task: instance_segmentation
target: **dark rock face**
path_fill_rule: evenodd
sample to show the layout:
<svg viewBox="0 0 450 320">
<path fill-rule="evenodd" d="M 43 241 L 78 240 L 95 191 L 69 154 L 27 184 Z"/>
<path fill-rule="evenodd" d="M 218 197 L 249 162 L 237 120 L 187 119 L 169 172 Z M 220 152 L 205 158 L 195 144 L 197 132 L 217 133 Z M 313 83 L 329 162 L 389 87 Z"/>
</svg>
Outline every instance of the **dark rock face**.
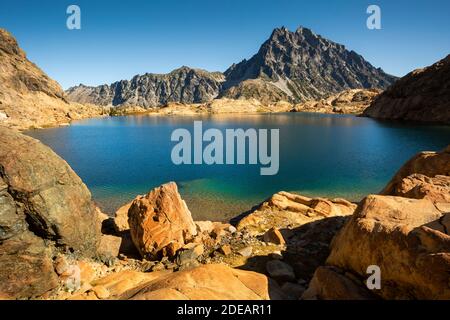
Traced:
<svg viewBox="0 0 450 320">
<path fill-rule="evenodd" d="M 211 100 L 218 96 L 224 77 L 220 72 L 212 73 L 202 70 L 183 67 L 173 71 L 168 74 L 150 74 L 138 75 L 130 80 L 124 80 L 108 85 L 103 85 L 96 87 L 89 87 L 81 85 L 67 90 L 67 95 L 70 100 L 83 103 L 91 103 L 104 106 L 110 105 L 117 106 L 141 106 L 147 108 L 164 105 L 170 102 L 195 103 L 203 103 Z"/>
<path fill-rule="evenodd" d="M 58 277 L 54 271 L 52 259 L 58 251 L 71 252 L 78 257 L 99 257 L 101 253 L 101 236 L 100 214 L 91 200 L 91 195 L 87 188 L 64 160 L 57 156 L 53 151 L 36 140 L 11 129 L 0 126 L 0 299 L 22 299 L 40 296 L 58 285 Z"/>
<path fill-rule="evenodd" d="M 444 59 L 426 68 L 415 70 L 399 80 L 382 94 L 365 110 L 364 115 L 370 117 L 382 119 L 405 120 L 428 122 L 437 122 L 450 124 L 450 55 Z"/>
<path fill-rule="evenodd" d="M 362 57 L 353 51 L 346 50 L 345 46 L 335 43 L 315 34 L 311 30 L 304 28 L 299 28 L 293 33 L 283 27 L 274 30 L 271 36 L 261 47 L 258 53 L 248 60 L 243 61 L 236 65 L 231 66 L 225 73 L 227 81 L 224 85 L 225 89 L 232 87 L 246 80 L 259 78 L 271 83 L 276 87 L 287 93 L 292 101 L 297 102 L 319 98 L 348 89 L 357 88 L 374 88 L 385 89 L 397 79 L 385 73 L 380 69 L 375 68 Z M 241 96 L 245 96 L 249 93 L 244 89 Z"/>
<path fill-rule="evenodd" d="M 21 134 L 13 130 L 0 127 L 0 204 L 0 240 L 9 239 L 27 228 L 39 237 L 54 241 L 57 245 L 72 249 L 84 255 L 95 255 L 100 237 L 100 225 L 95 207 L 91 201 L 91 193 L 65 161 L 58 157 L 53 151 L 36 140 Z"/>
<path fill-rule="evenodd" d="M 233 65 L 223 74 L 218 72 L 212 73 L 202 70 L 183 67 L 165 75 L 149 74 L 135 76 L 134 78 L 96 87 L 78 86 L 66 90 L 69 100 L 82 103 L 91 103 L 99 105 L 157 107 L 171 102 L 190 103 L 202 103 L 210 101 L 218 96 L 236 99 L 241 98 L 255 98 L 266 104 L 282 100 L 293 102 L 301 102 L 306 100 L 323 98 L 347 89 L 362 88 L 374 88 L 385 89 L 397 79 L 385 73 L 380 69 L 376 69 L 355 52 L 346 50 L 344 46 L 327 40 L 305 28 L 300 28 L 295 32 L 291 32 L 284 28 L 274 29 L 271 36 L 261 47 L 258 53 L 250 59 Z"/>
</svg>

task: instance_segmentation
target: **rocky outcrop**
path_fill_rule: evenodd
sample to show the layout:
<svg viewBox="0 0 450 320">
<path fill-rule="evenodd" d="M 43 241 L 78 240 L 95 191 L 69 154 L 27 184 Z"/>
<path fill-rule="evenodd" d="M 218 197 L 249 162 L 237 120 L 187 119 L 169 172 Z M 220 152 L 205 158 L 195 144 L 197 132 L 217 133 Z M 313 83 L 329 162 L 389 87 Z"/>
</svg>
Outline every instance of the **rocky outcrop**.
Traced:
<svg viewBox="0 0 450 320">
<path fill-rule="evenodd" d="M 237 225 L 238 230 L 246 230 L 256 234 L 265 232 L 274 227 L 279 228 L 291 228 L 300 226 L 323 218 L 350 215 L 354 212 L 356 205 L 343 199 L 335 199 L 331 200 L 322 198 L 309 198 L 301 195 L 285 192 L 281 192 L 274 195 L 255 210 L 240 220 Z"/>
<path fill-rule="evenodd" d="M 150 108 L 164 105 L 170 102 L 177 102 L 189 104 L 196 103 L 203 103 L 211 100 L 218 96 L 224 78 L 222 74 L 218 72 L 208 72 L 204 70 L 182 67 L 167 74 L 151 74 L 137 75 L 130 80 L 124 80 L 116 82 L 110 85 L 103 85 L 96 87 L 90 87 L 82 85 L 70 88 L 66 92 L 69 100 L 81 103 L 90 103 L 103 106 L 138 106 L 146 108 Z"/>
<path fill-rule="evenodd" d="M 436 203 L 443 202 L 450 202 L 450 145 L 441 152 L 421 152 L 405 163 L 388 184 L 382 191 L 381 194 L 386 195 L 402 196 L 410 198 L 421 199 L 426 198 L 431 200 Z"/>
<path fill-rule="evenodd" d="M 114 227 L 117 232 L 120 232 L 127 231 L 130 229 L 128 221 L 128 212 L 133 202 L 131 202 L 124 205 L 117 210 L 115 214 L 114 221 Z"/>
<path fill-rule="evenodd" d="M 437 206 L 441 203 L 450 203 L 450 176 L 438 175 L 431 177 L 426 176 L 422 174 L 412 174 L 402 179 L 400 183 L 393 188 L 390 194 L 403 197 L 417 199 L 431 199 Z"/>
<path fill-rule="evenodd" d="M 450 55 L 442 60 L 426 68 L 415 70 L 399 80 L 378 97 L 364 112 L 365 116 L 381 119 L 400 120 L 406 120 L 424 122 L 436 122 L 450 124 Z"/>
<path fill-rule="evenodd" d="M 28 60 L 24 52 L 19 48 L 18 44 L 12 35 L 4 29 L 0 29 L 0 125 L 22 129 L 55 125 L 64 123 L 68 123 L 73 120 L 101 115 L 107 112 L 103 109 L 95 106 L 83 105 L 75 103 L 69 103 L 66 99 L 63 91 L 57 82 L 50 78 L 34 64 Z"/>
<path fill-rule="evenodd" d="M 163 185 L 154 189 L 144 196 L 138 196 L 131 205 L 128 212 L 128 219 L 132 240 L 143 257 L 152 259 L 156 259 L 166 255 L 173 255 L 189 241 L 192 237 L 196 235 L 197 231 L 190 212 L 185 203 L 179 195 L 177 185 L 172 182 Z"/>
<path fill-rule="evenodd" d="M 444 151 L 438 153 L 432 152 L 423 152 L 414 157 L 403 166 L 383 191 L 383 195 L 370 195 L 361 202 L 353 215 L 332 242 L 331 252 L 326 261 L 326 266 L 317 270 L 303 298 L 336 299 L 346 299 L 350 297 L 364 299 L 376 297 L 386 299 L 450 299 L 450 288 L 448 284 L 448 274 L 450 270 L 450 207 L 448 182 L 450 158 L 448 146 Z M 379 266 L 381 274 L 381 288 L 368 291 L 365 282 L 369 276 L 367 272 L 369 266 Z"/>
<path fill-rule="evenodd" d="M 284 27 L 275 29 L 270 37 L 261 47 L 258 53 L 248 60 L 244 60 L 225 71 L 226 81 L 223 86 L 226 93 L 233 98 L 246 97 L 255 97 L 255 87 L 260 88 L 264 86 L 260 82 L 265 82 L 271 89 L 271 95 L 264 100 L 277 101 L 281 96 L 285 101 L 286 95 L 290 102 L 299 102 L 319 99 L 348 89 L 363 88 L 372 88 L 385 89 L 397 79 L 385 73 L 380 69 L 375 68 L 362 57 L 353 51 L 348 51 L 343 45 L 332 42 L 316 34 L 309 29 L 300 27 L 295 32 L 291 32 Z M 242 85 L 248 79 L 260 79 L 259 83 L 252 82 L 251 85 Z"/>
<path fill-rule="evenodd" d="M 331 253 L 327 260 L 327 264 L 347 271 L 362 279 L 368 278 L 367 268 L 372 265 L 379 266 L 381 271 L 381 289 L 373 292 L 385 299 L 450 299 L 450 291 L 447 274 L 450 269 L 450 237 L 439 222 L 444 213 L 436 208 L 431 201 L 425 199 L 419 200 L 387 196 L 368 196 L 360 205 L 354 215 L 333 241 Z"/>
<path fill-rule="evenodd" d="M 381 90 L 375 89 L 350 89 L 339 93 L 318 101 L 309 101 L 302 103 L 296 104 L 292 111 L 299 112 L 312 112 L 327 113 L 350 114 L 362 114 L 363 112 L 381 92 Z"/>
</svg>

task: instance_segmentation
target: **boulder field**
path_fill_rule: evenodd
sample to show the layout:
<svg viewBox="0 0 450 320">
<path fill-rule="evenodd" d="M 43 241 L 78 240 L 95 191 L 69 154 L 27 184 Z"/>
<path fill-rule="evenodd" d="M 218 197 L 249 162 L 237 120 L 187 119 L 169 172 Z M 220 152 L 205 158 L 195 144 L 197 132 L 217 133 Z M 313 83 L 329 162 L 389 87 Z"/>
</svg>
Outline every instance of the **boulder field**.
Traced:
<svg viewBox="0 0 450 320">
<path fill-rule="evenodd" d="M 450 299 L 449 279 L 450 265 L 450 201 L 450 148 L 437 152 L 422 152 L 403 166 L 379 195 L 370 195 L 357 204 L 341 199 L 311 198 L 287 192 L 279 192 L 247 214 L 234 218 L 231 222 L 194 221 L 174 182 L 157 187 L 120 208 L 114 217 L 105 216 L 93 203 L 89 190 L 64 160 L 43 144 L 12 129 L 0 128 L 0 299 L 79 299 L 90 300 L 123 299 L 143 300 L 152 299 L 373 299 Z M 376 265 L 381 271 L 381 287 L 370 291 L 366 285 L 368 267 Z"/>
</svg>

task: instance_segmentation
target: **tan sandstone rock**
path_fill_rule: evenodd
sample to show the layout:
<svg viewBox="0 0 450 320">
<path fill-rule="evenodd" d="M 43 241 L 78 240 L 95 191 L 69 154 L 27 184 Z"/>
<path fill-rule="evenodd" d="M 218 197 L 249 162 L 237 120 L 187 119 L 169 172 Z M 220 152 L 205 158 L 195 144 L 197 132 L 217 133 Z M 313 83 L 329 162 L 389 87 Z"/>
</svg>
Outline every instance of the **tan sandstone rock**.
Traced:
<svg viewBox="0 0 450 320">
<path fill-rule="evenodd" d="M 132 240 L 143 257 L 155 259 L 162 255 L 163 249 L 172 243 L 179 249 L 190 239 L 198 233 L 190 212 L 185 203 L 181 198 L 175 183 L 171 182 L 163 185 L 154 189 L 144 196 L 138 196 L 133 202 L 129 210 L 129 223 Z"/>
<path fill-rule="evenodd" d="M 133 202 L 129 202 L 121 207 L 115 212 L 114 223 L 114 227 L 117 232 L 121 232 L 129 230 L 128 216 L 128 212 Z"/>
<path fill-rule="evenodd" d="M 111 235 L 101 235 L 100 243 L 99 246 L 98 251 L 99 257 L 105 259 L 118 257 L 122 242 L 122 238 L 120 237 L 115 236 Z"/>
<path fill-rule="evenodd" d="M 233 269 L 224 265 L 213 264 L 211 265 L 205 265 L 189 270 L 178 272 L 158 278 L 142 288 L 134 291 L 130 291 L 120 298 L 128 298 L 134 300 L 157 300 L 161 299 L 180 300 L 259 300 L 278 299 L 284 296 L 277 285 L 271 281 L 264 275 L 253 272 Z"/>
<path fill-rule="evenodd" d="M 381 270 L 381 289 L 373 292 L 385 299 L 450 299 L 450 288 L 448 284 L 450 267 L 450 237 L 447 231 L 442 226 L 443 213 L 428 199 L 419 200 L 388 196 L 376 196 L 372 195 L 363 200 L 350 220 L 333 240 L 331 253 L 325 264 L 333 266 L 356 275 L 362 279 L 367 277 L 367 268 L 372 265 L 378 265 Z M 436 224 L 441 226 L 440 231 L 432 228 Z"/>
<path fill-rule="evenodd" d="M 405 163 L 380 194 L 387 195 L 393 195 L 419 199 L 426 198 L 436 203 L 445 202 L 450 202 L 450 146 L 440 152 L 421 152 Z"/>
<path fill-rule="evenodd" d="M 272 228 L 264 234 L 264 241 L 267 243 L 271 243 L 279 245 L 283 245 L 286 243 L 280 231 L 276 228 Z"/>
<path fill-rule="evenodd" d="M 301 103 L 295 105 L 294 111 L 299 112 L 310 112 L 329 113 L 352 114 L 361 114 L 374 100 L 380 94 L 381 90 L 375 89 L 348 89 L 323 99 L 308 101 Z"/>
<path fill-rule="evenodd" d="M 261 205 L 254 211 L 240 220 L 237 226 L 238 231 L 245 229 L 251 232 L 258 233 L 263 233 L 274 227 L 279 229 L 289 227 L 295 227 L 317 220 L 327 217 L 351 215 L 357 206 L 343 199 L 337 199 L 331 200 L 320 198 L 311 198 L 287 192 L 279 192 Z"/>
</svg>

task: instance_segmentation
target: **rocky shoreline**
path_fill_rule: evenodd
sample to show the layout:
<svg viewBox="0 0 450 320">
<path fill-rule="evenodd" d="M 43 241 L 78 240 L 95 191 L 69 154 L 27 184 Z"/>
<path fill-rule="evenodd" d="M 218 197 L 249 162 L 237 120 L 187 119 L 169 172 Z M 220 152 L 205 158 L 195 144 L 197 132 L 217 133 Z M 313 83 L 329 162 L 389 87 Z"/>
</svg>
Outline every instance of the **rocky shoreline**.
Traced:
<svg viewBox="0 0 450 320">
<path fill-rule="evenodd" d="M 253 98 L 248 99 L 244 98 L 235 99 L 225 98 L 220 98 L 214 99 L 206 103 L 189 104 L 181 103 L 169 103 L 163 106 L 148 109 L 136 106 L 126 106 L 110 108 L 109 111 L 110 115 L 115 116 L 147 114 L 148 115 L 192 115 L 211 114 L 215 115 L 228 114 L 247 114 L 270 113 L 301 112 L 331 114 L 343 114 L 362 115 L 363 111 L 370 105 L 382 91 L 375 89 L 350 89 L 330 96 L 323 99 L 294 104 L 281 100 L 271 103 L 263 103 L 257 99 Z"/>
<path fill-rule="evenodd" d="M 88 189 L 70 167 L 50 149 L 39 142 L 12 129 L 0 128 L 0 299 L 85 299 L 92 300 L 115 299 L 450 299 L 448 276 L 450 265 L 450 146 L 441 152 L 427 152 L 417 155 L 402 167 L 380 195 L 370 195 L 357 204 L 341 199 L 310 198 L 286 192 L 277 193 L 248 214 L 226 223 L 207 221 L 193 221 L 189 209 L 181 198 L 175 183 L 167 183 L 125 205 L 111 218 L 103 214 L 93 203 Z M 381 290 L 369 290 L 365 285 L 368 265 L 378 265 L 381 270 Z"/>
</svg>

